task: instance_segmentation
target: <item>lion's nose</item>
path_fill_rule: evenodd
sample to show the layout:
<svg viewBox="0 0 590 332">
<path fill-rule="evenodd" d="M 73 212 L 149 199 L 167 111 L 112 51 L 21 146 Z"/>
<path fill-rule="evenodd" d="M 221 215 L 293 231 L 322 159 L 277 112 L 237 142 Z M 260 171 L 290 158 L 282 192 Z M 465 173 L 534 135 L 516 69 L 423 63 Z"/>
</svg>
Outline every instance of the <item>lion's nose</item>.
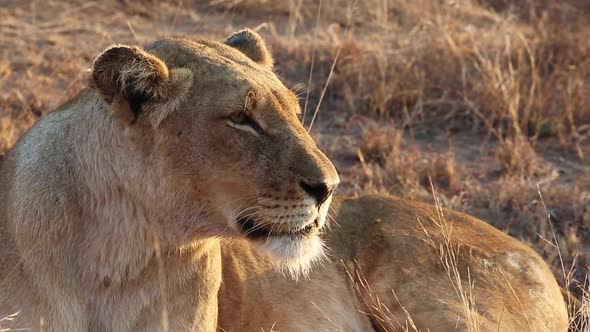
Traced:
<svg viewBox="0 0 590 332">
<path fill-rule="evenodd" d="M 312 182 L 304 180 L 301 180 L 299 184 L 304 191 L 315 199 L 318 207 L 328 199 L 328 198 L 333 192 L 337 185 L 337 184 L 330 185 L 324 182 Z"/>
</svg>

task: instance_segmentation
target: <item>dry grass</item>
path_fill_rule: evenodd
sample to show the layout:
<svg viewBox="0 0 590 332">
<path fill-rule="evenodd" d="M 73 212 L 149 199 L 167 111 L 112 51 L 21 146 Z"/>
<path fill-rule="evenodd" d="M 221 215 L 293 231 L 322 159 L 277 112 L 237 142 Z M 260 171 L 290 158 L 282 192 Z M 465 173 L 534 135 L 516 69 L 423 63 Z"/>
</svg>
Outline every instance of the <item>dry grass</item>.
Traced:
<svg viewBox="0 0 590 332">
<path fill-rule="evenodd" d="M 318 109 L 312 133 L 335 162 L 344 180 L 339 192 L 352 195 L 370 191 L 384 191 L 428 201 L 433 200 L 428 179 L 432 178 L 442 205 L 471 213 L 535 247 L 553 268 L 559 280 L 577 300 L 578 319 L 587 311 L 588 273 L 590 262 L 590 85 L 590 7 L 585 1 L 481 0 L 437 1 L 370 0 L 366 1 L 324 0 L 320 2 L 307 0 L 237 0 L 138 2 L 109 0 L 101 3 L 78 0 L 67 2 L 7 1 L 0 12 L 0 155 L 42 114 L 54 109 L 83 88 L 87 69 L 98 50 L 112 43 L 147 43 L 169 33 L 221 38 L 244 26 L 257 27 L 266 37 L 275 55 L 277 69 L 289 86 L 298 87 L 307 108 L 307 126 Z M 583 319 L 572 320 L 572 330 L 582 331 L 588 326 Z"/>
<path fill-rule="evenodd" d="M 447 274 L 453 288 L 460 301 L 463 312 L 463 318 L 467 325 L 468 332 L 480 332 L 481 316 L 478 312 L 475 299 L 474 284 L 469 273 L 469 267 L 467 273 L 462 275 L 459 269 L 459 248 L 453 245 L 452 235 L 453 223 L 446 220 L 442 206 L 431 182 L 432 193 L 437 209 L 437 216 L 431 220 L 439 228 L 444 240 L 442 244 L 432 239 L 426 228 L 422 227 L 429 243 L 438 253 L 440 261 Z M 530 329 L 530 324 L 526 315 L 526 311 L 524 314 Z M 417 221 L 422 225 L 421 220 Z"/>
</svg>

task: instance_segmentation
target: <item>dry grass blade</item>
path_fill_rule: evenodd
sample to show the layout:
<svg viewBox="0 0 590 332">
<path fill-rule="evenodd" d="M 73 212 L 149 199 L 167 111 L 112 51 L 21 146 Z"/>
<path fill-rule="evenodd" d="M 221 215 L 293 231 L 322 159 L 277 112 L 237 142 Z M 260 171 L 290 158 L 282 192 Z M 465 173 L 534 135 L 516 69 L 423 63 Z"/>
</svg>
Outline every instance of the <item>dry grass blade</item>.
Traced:
<svg viewBox="0 0 590 332">
<path fill-rule="evenodd" d="M 308 132 L 311 132 L 313 125 L 318 114 L 324 97 L 333 74 L 336 65 L 342 49 L 343 44 L 348 32 L 350 25 L 352 15 L 351 10 L 353 9 L 349 9 L 351 13 L 347 14 L 348 20 L 347 24 L 343 33 L 343 37 L 340 42 L 333 62 L 329 72 L 329 74 L 321 94 L 319 100 L 308 128 Z"/>
<path fill-rule="evenodd" d="M 401 330 L 404 331 L 409 331 L 410 327 L 415 332 L 419 331 L 409 313 L 400 302 L 402 310 L 406 316 L 405 322 L 400 321 L 380 299 L 378 295 L 373 291 L 371 286 L 364 276 L 359 264 L 355 261 L 354 266 L 355 271 L 351 272 L 343 261 L 340 261 L 343 267 L 356 292 L 359 296 L 362 302 L 363 308 L 368 312 L 361 312 L 368 316 L 373 325 L 377 326 L 384 331 L 393 332 Z M 395 297 L 399 304 L 399 300 L 394 292 Z"/>
<path fill-rule="evenodd" d="M 317 36 L 318 32 L 322 1 L 321 0 L 318 2 L 318 6 L 315 27 L 314 31 L 313 44 L 314 46 L 312 52 L 309 75 L 307 86 L 306 96 L 304 106 L 304 108 L 301 119 L 303 125 L 305 126 L 305 119 L 307 111 L 312 82 L 314 65 L 315 65 L 316 50 L 316 46 Z"/>
<path fill-rule="evenodd" d="M 158 263 L 158 272 L 160 296 L 161 310 L 161 331 L 165 332 L 169 331 L 168 304 L 166 288 L 166 274 L 163 261 L 160 241 L 157 237 L 154 240 L 154 247 L 155 257 Z"/>
<path fill-rule="evenodd" d="M 467 328 L 469 332 L 476 332 L 480 331 L 481 319 L 476 306 L 474 290 L 474 286 L 469 269 L 467 267 L 467 276 L 462 276 L 458 268 L 459 258 L 459 247 L 455 247 L 452 240 L 453 226 L 452 222 L 448 222 L 445 218 L 443 209 L 431 179 L 430 180 L 431 191 L 437 210 L 437 219 L 433 218 L 431 221 L 440 228 L 441 233 L 444 238 L 444 243 L 438 243 L 432 239 L 419 219 L 418 222 L 424 231 L 428 241 L 438 253 L 441 262 L 447 274 L 452 286 L 462 305 L 464 316 L 463 318 L 467 324 Z M 463 283 L 468 285 L 466 290 Z"/>
</svg>

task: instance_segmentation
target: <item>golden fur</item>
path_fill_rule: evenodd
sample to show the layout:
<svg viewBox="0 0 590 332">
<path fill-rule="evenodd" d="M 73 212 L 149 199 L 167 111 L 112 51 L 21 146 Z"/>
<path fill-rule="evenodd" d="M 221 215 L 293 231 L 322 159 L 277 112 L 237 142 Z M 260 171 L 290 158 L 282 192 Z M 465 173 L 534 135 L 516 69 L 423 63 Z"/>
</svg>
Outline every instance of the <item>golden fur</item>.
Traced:
<svg viewBox="0 0 590 332">
<path fill-rule="evenodd" d="M 213 331 L 217 322 L 217 292 L 221 279 L 219 238 L 244 237 L 268 252 L 280 266 L 296 275 L 323 253 L 317 230 L 323 226 L 333 190 L 339 180 L 333 165 L 319 150 L 298 120 L 298 100 L 272 73 L 272 61 L 261 37 L 247 29 L 232 36 L 224 43 L 176 38 L 163 39 L 145 50 L 135 46 L 116 45 L 107 49 L 94 61 L 89 88 L 68 104 L 39 120 L 4 157 L 0 169 L 0 328 L 52 331 L 185 331 Z"/>
<path fill-rule="evenodd" d="M 508 331 L 563 332 L 567 330 L 567 312 L 559 287 L 545 262 L 530 248 L 480 220 L 467 215 L 389 196 L 368 196 L 355 199 L 334 200 L 335 223 L 325 235 L 330 259 L 312 270 L 309 278 L 294 282 L 273 271 L 271 262 L 256 252 L 245 241 L 226 241 L 222 242 L 223 277 L 219 300 L 219 328 L 225 331 L 434 331 Z"/>
</svg>

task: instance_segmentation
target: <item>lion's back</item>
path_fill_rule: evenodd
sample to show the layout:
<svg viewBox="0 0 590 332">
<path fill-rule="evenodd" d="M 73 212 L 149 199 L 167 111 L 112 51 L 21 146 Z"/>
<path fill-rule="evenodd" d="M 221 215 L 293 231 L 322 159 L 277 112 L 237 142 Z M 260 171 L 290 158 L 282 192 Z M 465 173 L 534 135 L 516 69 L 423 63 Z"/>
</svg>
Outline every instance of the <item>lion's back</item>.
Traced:
<svg viewBox="0 0 590 332">
<path fill-rule="evenodd" d="M 374 195 L 353 199 L 347 199 L 335 203 L 337 223 L 329 234 L 329 244 L 337 258 L 348 262 L 349 269 L 354 269 L 358 282 L 367 281 L 371 289 L 361 287 L 363 297 L 371 298 L 371 293 L 378 296 L 381 303 L 388 306 L 389 313 L 402 321 L 406 319 L 405 308 L 419 327 L 443 331 L 455 324 L 458 317 L 464 316 L 464 304 L 472 301 L 472 319 L 482 327 L 497 328 L 499 321 L 505 329 L 533 327 L 536 331 L 552 331 L 565 330 L 567 325 L 567 315 L 560 289 L 547 264 L 531 248 L 478 219 L 465 214 L 391 196 Z"/>
</svg>

